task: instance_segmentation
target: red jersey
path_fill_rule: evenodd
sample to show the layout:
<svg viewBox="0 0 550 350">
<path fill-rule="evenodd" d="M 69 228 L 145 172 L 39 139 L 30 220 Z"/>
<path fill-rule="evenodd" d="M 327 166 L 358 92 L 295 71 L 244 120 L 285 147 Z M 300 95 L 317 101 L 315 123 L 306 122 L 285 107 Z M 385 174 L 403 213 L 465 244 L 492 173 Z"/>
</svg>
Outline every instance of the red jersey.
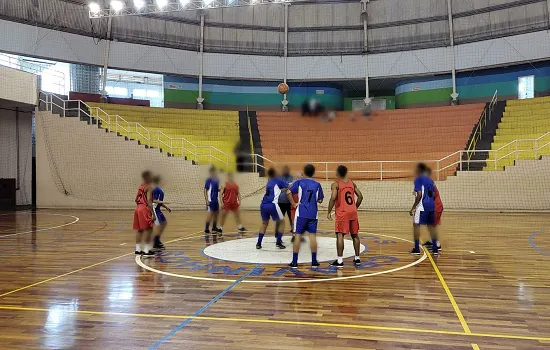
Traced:
<svg viewBox="0 0 550 350">
<path fill-rule="evenodd" d="M 227 182 L 225 186 L 223 194 L 223 201 L 224 205 L 233 205 L 238 203 L 239 187 L 236 183 L 231 183 Z"/>
<path fill-rule="evenodd" d="M 338 192 L 335 204 L 336 219 L 337 221 L 346 220 L 358 220 L 355 194 L 355 187 L 353 182 L 348 179 L 348 182 L 344 182 L 339 179 L 336 180 L 338 187 Z"/>
<path fill-rule="evenodd" d="M 442 203 L 438 189 L 435 186 L 435 190 L 434 197 L 435 212 L 442 212 L 444 208 Z"/>
<path fill-rule="evenodd" d="M 148 186 L 148 184 L 142 184 L 138 189 L 138 190 L 135 201 L 137 205 L 148 205 L 147 201 L 147 197 L 145 191 L 145 190 Z"/>
</svg>

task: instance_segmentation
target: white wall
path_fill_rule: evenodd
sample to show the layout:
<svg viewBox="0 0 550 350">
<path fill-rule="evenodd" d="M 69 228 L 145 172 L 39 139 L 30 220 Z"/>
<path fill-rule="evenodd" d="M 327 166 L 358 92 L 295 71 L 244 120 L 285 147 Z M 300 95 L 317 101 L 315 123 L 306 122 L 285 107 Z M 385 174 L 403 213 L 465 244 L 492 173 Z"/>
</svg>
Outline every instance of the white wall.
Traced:
<svg viewBox="0 0 550 350">
<path fill-rule="evenodd" d="M 97 44 L 89 37 L 0 20 L 0 51 L 56 60 L 103 66 L 104 40 Z M 550 55 L 550 32 L 541 31 L 531 33 L 459 45 L 455 46 L 457 69 L 464 70 L 526 62 L 532 60 L 548 59 Z M 110 67 L 128 70 L 135 70 L 184 75 L 198 75 L 199 56 L 196 52 L 120 42 L 113 42 L 111 46 Z M 399 77 L 412 75 L 433 74 L 450 72 L 452 54 L 450 48 L 440 47 L 430 49 L 369 55 L 369 76 L 373 78 L 380 77 Z M 249 79 L 272 80 L 282 79 L 284 70 L 282 57 L 268 56 L 205 53 L 205 76 Z M 288 79 L 302 80 L 360 79 L 365 76 L 364 57 L 359 55 L 349 56 L 321 56 L 289 57 L 288 62 Z"/>
<path fill-rule="evenodd" d="M 0 178 L 18 178 L 17 169 L 17 161 L 18 155 L 20 164 L 18 185 L 20 189 L 16 193 L 16 205 L 30 205 L 32 201 L 32 189 L 31 185 L 32 173 L 32 114 L 28 112 L 23 113 L 19 113 L 19 144 L 17 143 L 16 112 L 11 110 L 14 107 L 4 104 L 0 104 Z"/>
<path fill-rule="evenodd" d="M 37 95 L 37 76 L 33 74 L 0 65 L 0 99 L 32 105 L 36 105 Z"/>
</svg>

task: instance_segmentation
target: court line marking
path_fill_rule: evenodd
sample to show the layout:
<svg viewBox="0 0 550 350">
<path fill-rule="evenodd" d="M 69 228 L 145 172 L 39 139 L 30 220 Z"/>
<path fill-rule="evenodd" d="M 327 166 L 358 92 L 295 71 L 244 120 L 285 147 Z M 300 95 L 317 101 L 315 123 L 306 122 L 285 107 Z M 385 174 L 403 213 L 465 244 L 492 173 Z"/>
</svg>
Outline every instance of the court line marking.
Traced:
<svg viewBox="0 0 550 350">
<path fill-rule="evenodd" d="M 282 280 L 245 280 L 241 282 L 244 283 L 280 284 L 287 283 L 303 283 L 320 282 L 337 281 L 360 278 L 373 276 L 391 273 L 406 269 L 421 263 L 429 256 L 425 250 L 423 256 L 413 262 L 403 266 L 387 270 L 364 274 L 351 276 L 327 278 Z M 140 256 L 136 256 L 135 261 L 141 267 L 152 272 L 173 277 L 207 281 L 226 282 L 234 282 L 236 279 L 226 279 L 206 277 L 195 276 L 176 274 L 169 272 L 158 270 L 143 263 L 143 262 Z M 373 234 L 371 235 L 386 237 L 412 243 L 414 242 L 402 238 L 380 234 Z M 366 235 L 371 233 L 362 233 Z"/>
<path fill-rule="evenodd" d="M 5 235 L 0 235 L 0 239 L 12 236 L 30 233 L 34 233 L 43 231 L 50 230 L 67 226 L 77 223 L 80 219 L 81 218 L 71 215 L 62 214 L 46 213 L 38 213 L 36 214 L 48 215 L 52 215 L 70 217 L 74 218 L 75 220 L 69 223 L 67 223 L 60 225 L 47 228 L 44 228 L 36 230 L 32 230 L 23 232 L 19 232 Z"/>
<path fill-rule="evenodd" d="M 23 290 L 42 284 L 76 273 L 108 262 L 116 260 L 129 255 L 133 255 L 135 252 L 131 252 L 112 258 L 93 264 L 62 274 L 40 281 L 17 289 L 1 294 L 0 293 L 0 298 L 17 292 Z M 166 242 L 169 243 L 181 240 L 188 238 L 195 238 L 191 236 L 198 234 L 203 232 L 199 231 L 190 234 L 186 236 Z"/>
<path fill-rule="evenodd" d="M 529 242 L 533 249 L 534 249 L 539 253 L 545 256 L 550 256 L 550 253 L 543 250 L 536 246 L 536 245 L 534 242 L 534 237 L 544 232 L 545 231 L 541 230 L 539 231 L 533 232 L 529 238 Z"/>
<path fill-rule="evenodd" d="M 200 320 L 227 322 L 256 323 L 308 326 L 344 328 L 400 332 L 436 334 L 486 338 L 526 340 L 544 342 L 550 342 L 550 336 L 531 336 L 504 334 L 480 333 L 468 333 L 457 331 L 412 328 L 370 325 L 348 324 L 317 322 L 280 320 L 265 319 L 243 318 L 220 317 L 210 316 L 197 316 L 193 319 Z M 106 311 L 95 311 L 67 309 L 57 309 L 55 311 L 73 314 L 77 314 L 101 316 L 110 316 L 129 317 L 167 319 L 187 319 L 193 317 L 192 315 L 179 315 L 157 314 L 110 312 Z M 51 309 L 46 308 L 24 307 L 8 305 L 0 305 L 0 310 L 39 312 L 51 312 Z"/>
<path fill-rule="evenodd" d="M 243 281 L 247 277 L 257 268 L 261 266 L 261 264 L 257 264 L 240 278 L 227 287 L 215 297 L 197 311 L 190 317 L 184 321 L 165 336 L 158 341 L 149 348 L 149 350 L 155 350 L 164 342 L 169 339 L 177 332 L 182 329 L 188 324 L 205 311 L 211 306 L 237 285 Z"/>
<path fill-rule="evenodd" d="M 470 334 L 472 333 L 456 301 L 443 277 L 432 256 L 428 253 L 428 257 L 436 273 L 441 284 L 444 289 L 453 308 L 455 313 L 457 316 L 465 333 Z M 474 350 L 479 350 L 478 344 L 472 343 L 471 345 Z M 427 253 L 426 247 L 423 247 L 424 252 Z"/>
</svg>

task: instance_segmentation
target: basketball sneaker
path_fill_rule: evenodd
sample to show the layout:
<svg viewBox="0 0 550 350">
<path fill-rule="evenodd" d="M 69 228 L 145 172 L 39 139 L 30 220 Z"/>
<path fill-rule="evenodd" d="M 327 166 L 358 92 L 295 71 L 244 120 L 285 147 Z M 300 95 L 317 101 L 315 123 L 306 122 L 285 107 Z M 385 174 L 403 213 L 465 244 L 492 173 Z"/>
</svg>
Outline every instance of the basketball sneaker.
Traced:
<svg viewBox="0 0 550 350">
<path fill-rule="evenodd" d="M 142 255 L 145 254 L 141 251 L 135 251 L 135 255 Z"/>
<path fill-rule="evenodd" d="M 256 244 L 256 249 L 262 249 L 262 245 L 260 244 Z"/>
<path fill-rule="evenodd" d="M 311 267 L 314 269 L 318 268 L 320 265 L 320 263 L 316 260 L 317 261 L 313 261 L 311 264 Z"/>
<path fill-rule="evenodd" d="M 409 254 L 414 255 L 421 255 L 421 253 L 420 249 L 415 249 L 413 248 L 409 253 Z"/>
<path fill-rule="evenodd" d="M 287 265 L 292 269 L 297 269 L 298 267 L 298 265 L 294 263 L 292 263 L 292 262 Z"/>
<path fill-rule="evenodd" d="M 154 253 L 151 249 L 149 252 L 141 254 L 145 257 L 151 257 L 155 256 L 155 251 Z"/>
<path fill-rule="evenodd" d="M 355 259 L 353 262 L 356 267 L 360 267 L 362 264 L 360 259 Z"/>
<path fill-rule="evenodd" d="M 246 228 L 241 226 L 242 227 L 238 228 L 238 231 L 243 232 L 248 230 Z"/>
<path fill-rule="evenodd" d="M 342 268 L 344 267 L 344 263 L 339 263 L 338 260 L 336 260 L 332 262 L 329 266 L 331 267 Z"/>
<path fill-rule="evenodd" d="M 276 248 L 277 247 L 280 249 L 286 249 L 286 248 L 285 244 L 284 246 L 282 242 L 277 242 L 276 244 Z"/>
<path fill-rule="evenodd" d="M 211 233 L 209 229 L 205 229 L 207 230 L 204 230 L 205 235 L 206 234 L 210 234 Z"/>
</svg>

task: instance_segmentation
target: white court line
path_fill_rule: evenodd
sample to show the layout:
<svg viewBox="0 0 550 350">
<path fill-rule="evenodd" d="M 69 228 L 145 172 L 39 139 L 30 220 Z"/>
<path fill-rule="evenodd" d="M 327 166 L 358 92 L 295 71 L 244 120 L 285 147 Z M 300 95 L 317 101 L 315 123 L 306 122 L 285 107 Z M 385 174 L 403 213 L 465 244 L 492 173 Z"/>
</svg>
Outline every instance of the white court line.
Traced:
<svg viewBox="0 0 550 350">
<path fill-rule="evenodd" d="M 127 243 L 120 243 L 122 244 L 118 244 L 121 246 L 125 245 Z"/>
<path fill-rule="evenodd" d="M 30 233 L 34 233 L 43 231 L 50 230 L 63 227 L 74 224 L 80 220 L 79 217 L 78 217 L 71 215 L 60 214 L 48 213 L 38 213 L 36 214 L 43 215 L 52 215 L 70 217 L 74 218 L 75 220 L 69 223 L 67 223 L 60 225 L 52 227 L 39 229 L 37 230 L 33 230 L 22 232 L 12 233 L 14 234 L 1 235 L 0 238 L 3 238 L 18 235 Z"/>
<path fill-rule="evenodd" d="M 400 271 L 416 265 L 424 261 L 428 257 L 424 249 L 424 254 L 418 260 L 403 266 L 388 270 L 352 276 L 328 278 L 307 279 L 285 280 L 246 280 L 240 281 L 243 283 L 261 283 L 268 284 L 291 283 L 299 283 L 320 282 L 335 281 L 360 278 L 385 274 Z M 141 259 L 141 256 L 136 256 L 135 261 L 141 267 L 149 271 L 156 273 L 174 277 L 198 280 L 222 282 L 235 282 L 237 279 L 226 279 L 181 275 L 155 269 L 149 266 L 145 265 Z M 412 243 L 414 242 L 402 238 L 379 234 L 363 233 L 379 236 L 386 237 Z M 192 239 L 196 237 L 188 237 Z"/>
</svg>

